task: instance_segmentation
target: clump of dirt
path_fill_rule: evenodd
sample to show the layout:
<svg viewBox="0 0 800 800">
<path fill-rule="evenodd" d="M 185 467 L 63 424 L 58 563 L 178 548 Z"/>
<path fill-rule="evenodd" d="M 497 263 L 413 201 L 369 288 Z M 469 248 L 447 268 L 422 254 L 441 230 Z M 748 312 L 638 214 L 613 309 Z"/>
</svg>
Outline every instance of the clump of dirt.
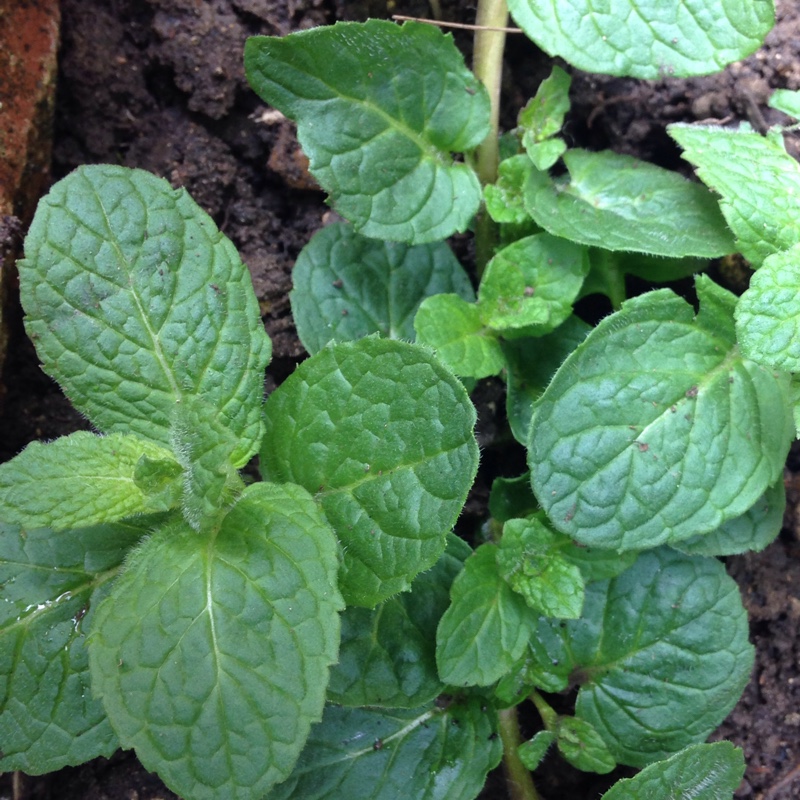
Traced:
<svg viewBox="0 0 800 800">
<path fill-rule="evenodd" d="M 255 34 L 278 35 L 335 21 L 392 14 L 431 17 L 428 0 L 207 0 L 62 0 L 62 41 L 54 152 L 54 177 L 59 178 L 80 164 L 108 162 L 146 169 L 186 188 L 231 239 L 250 268 L 275 355 L 268 385 L 279 383 L 304 355 L 289 313 L 290 270 L 302 246 L 328 217 L 323 195 L 308 174 L 291 124 L 260 101 L 245 82 L 241 59 L 245 38 Z M 800 68 L 795 55 L 800 12 L 790 0 L 778 2 L 778 23 L 761 52 L 719 75 L 688 80 L 635 81 L 573 72 L 572 108 L 566 131 L 571 144 L 596 149 L 608 148 L 688 172 L 665 128 L 670 122 L 716 120 L 723 125 L 746 119 L 758 129 L 784 118 L 765 106 L 772 88 L 800 89 Z M 763 553 L 729 559 L 729 569 L 742 588 L 758 653 L 755 674 L 739 705 L 718 732 L 744 748 L 749 767 L 737 798 L 783 800 L 798 796 L 800 781 L 765 796 L 800 760 L 800 677 L 797 648 L 800 607 L 798 547 L 800 479 L 789 470 L 790 503 L 783 537 Z M 0 428 L 0 459 L 10 458 L 32 439 L 49 439 L 88 426 L 36 366 L 36 358 L 17 318 L 5 376 L 8 392 Z M 52 775 L 22 779 L 21 797 L 42 800 L 154 800 L 174 797 L 127 752 Z M 514 125 L 517 112 L 549 71 L 549 61 L 524 36 L 510 36 L 504 82 L 506 128 Z M 581 775 L 555 759 L 547 761 L 540 781 L 543 792 L 569 800 L 599 795 L 607 780 Z M 481 482 L 467 509 L 472 521 L 483 515 L 491 475 L 504 469 L 497 429 L 487 422 L 481 430 L 485 458 Z M 472 23 L 475 3 L 449 0 L 442 3 L 444 19 Z M 502 392 L 492 383 L 483 388 L 483 408 L 502 408 Z M 500 797 L 502 779 L 494 776 L 484 796 Z M 468 53 L 469 36 L 457 32 L 455 40 Z M 10 776 L 0 777 L 0 788 L 10 795 Z M 470 248 L 461 241 L 457 250 L 468 259 Z"/>
</svg>

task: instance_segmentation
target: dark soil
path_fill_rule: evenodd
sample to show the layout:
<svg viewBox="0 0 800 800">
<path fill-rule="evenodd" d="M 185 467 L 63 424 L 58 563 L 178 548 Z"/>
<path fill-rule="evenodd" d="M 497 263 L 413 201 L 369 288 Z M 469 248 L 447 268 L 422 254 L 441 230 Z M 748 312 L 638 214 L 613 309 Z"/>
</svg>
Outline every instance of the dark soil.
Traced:
<svg viewBox="0 0 800 800">
<path fill-rule="evenodd" d="M 308 173 L 291 124 L 269 110 L 245 84 L 241 58 L 245 38 L 257 34 L 277 35 L 339 20 L 403 14 L 430 17 L 427 0 L 63 0 L 61 67 L 55 131 L 53 175 L 57 179 L 82 163 L 112 162 L 144 168 L 186 188 L 232 240 L 250 268 L 275 353 L 267 387 L 281 381 L 304 355 L 290 319 L 288 297 L 292 264 L 302 246 L 331 215 Z M 758 650 L 756 671 L 741 701 L 717 734 L 743 746 L 749 770 L 736 797 L 778 800 L 800 797 L 800 768 L 800 639 L 800 510 L 800 457 L 794 457 L 786 474 L 790 502 L 783 535 L 763 553 L 729 559 L 729 570 L 740 585 L 751 620 L 752 639 Z M 598 149 L 607 147 L 673 168 L 687 169 L 664 129 L 671 121 L 748 120 L 759 130 L 781 118 L 765 105 L 772 88 L 800 89 L 800 10 L 789 0 L 778 0 L 779 22 L 762 51 L 718 76 L 688 80 L 667 79 L 654 83 L 575 73 L 567 134 L 573 144 Z M 32 439 L 48 439 L 87 426 L 36 366 L 36 358 L 17 318 L 4 378 L 7 389 L 0 425 L 0 460 L 10 458 Z M 38 779 L 19 776 L 16 797 L 45 800 L 163 800 L 174 797 L 127 752 Z M 516 112 L 549 70 L 548 61 L 522 36 L 510 36 L 507 51 L 505 124 L 513 126 Z M 536 776 L 545 797 L 573 800 L 599 796 L 609 780 L 578 774 L 554 759 Z M 483 477 L 467 508 L 465 525 L 476 524 L 483 512 L 486 488 L 506 458 L 488 417 L 480 432 L 484 454 Z M 445 20 L 473 22 L 474 2 L 442 2 Z M 497 385 L 489 384 L 480 403 L 484 410 L 503 406 Z M 502 777 L 492 775 L 484 796 L 502 797 Z M 0 798 L 12 797 L 12 776 L 0 776 Z M 468 53 L 469 37 L 458 33 L 455 40 Z M 468 261 L 470 248 L 462 242 L 458 252 Z"/>
</svg>

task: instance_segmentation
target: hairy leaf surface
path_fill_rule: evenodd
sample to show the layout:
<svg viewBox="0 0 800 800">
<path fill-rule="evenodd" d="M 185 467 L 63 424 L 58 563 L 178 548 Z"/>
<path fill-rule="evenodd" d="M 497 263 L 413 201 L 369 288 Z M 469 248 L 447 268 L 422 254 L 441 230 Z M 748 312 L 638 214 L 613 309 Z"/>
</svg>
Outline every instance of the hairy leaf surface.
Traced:
<svg viewBox="0 0 800 800">
<path fill-rule="evenodd" d="M 450 36 L 428 25 L 370 20 L 365 23 L 340 23 L 279 37 L 252 37 L 245 46 L 245 67 L 249 82 L 261 97 L 298 123 L 298 138 L 310 160 L 310 170 L 330 196 L 334 208 L 366 236 L 417 244 L 439 240 L 466 228 L 479 206 L 481 191 L 477 176 L 468 165 L 454 161 L 450 153 L 472 150 L 489 134 L 489 99 L 483 86 L 466 67 Z"/>
<path fill-rule="evenodd" d="M 165 511 L 177 505 L 179 500 L 181 468 L 170 451 L 139 437 L 120 434 L 98 436 L 82 430 L 48 443 L 34 442 L 12 460 L 0 466 L 0 516 L 4 521 L 32 528 L 45 527 L 61 530 L 114 521 L 138 514 Z"/>
<path fill-rule="evenodd" d="M 167 446 L 170 442 L 170 422 L 174 406 L 185 396 L 201 396 L 218 410 L 220 420 L 240 441 L 233 461 L 241 467 L 253 453 L 261 432 L 260 407 L 263 394 L 263 373 L 271 352 L 249 275 L 231 243 L 185 192 L 144 171 L 108 165 L 83 166 L 57 183 L 40 203 L 25 242 L 25 258 L 19 264 L 21 298 L 26 314 L 26 327 L 46 371 L 59 382 L 72 403 L 102 431 L 132 433 Z"/>
<path fill-rule="evenodd" d="M 301 341 L 310 354 L 314 354 L 331 340 L 350 341 L 376 332 L 387 338 L 415 340 L 414 317 L 422 300 L 429 296 L 444 293 L 454 293 L 468 301 L 474 301 L 475 294 L 467 275 L 445 242 L 414 246 L 371 239 L 358 235 L 349 224 L 331 224 L 319 231 L 303 249 L 292 271 L 293 289 L 290 295 L 293 315 Z"/>
<path fill-rule="evenodd" d="M 697 174 L 707 185 L 721 196 L 720 205 L 728 224 L 736 237 L 736 249 L 757 267 L 769 256 L 800 243 L 800 165 L 786 150 L 780 132 L 771 132 L 765 137 L 749 129 L 730 130 L 724 128 L 674 124 L 667 130 L 684 151 L 684 158 L 697 167 Z"/>
<path fill-rule="evenodd" d="M 742 751 L 728 741 L 706 744 L 698 744 L 689 746 L 667 759 L 650 765 L 632 778 L 620 780 L 602 796 L 601 800 L 722 800 L 732 798 L 744 775 L 745 765 Z"/>
<path fill-rule="evenodd" d="M 775 14 L 772 0 L 743 3 L 739 0 L 609 0 L 601 4 L 586 0 L 509 0 L 508 5 L 513 19 L 537 45 L 551 55 L 561 57 L 584 71 L 654 80 L 669 76 L 704 75 L 720 71 L 729 63 L 740 60 L 756 50 L 774 24 Z"/>
<path fill-rule="evenodd" d="M 129 549 L 148 531 L 144 519 L 138 524 L 116 523 L 56 533 L 49 529 L 24 529 L 5 524 L 0 525 L 0 585 L 4 601 L 0 605 L 0 771 L 20 770 L 30 774 L 42 774 L 102 756 L 108 757 L 120 746 L 100 702 L 92 696 L 86 641 L 96 606 L 108 591 Z"/>
<path fill-rule="evenodd" d="M 267 431 L 261 449 L 261 469 L 270 480 L 295 482 L 314 494 L 343 545 L 342 590 L 349 604 L 369 607 L 406 588 L 418 573 L 432 565 L 445 549 L 446 536 L 460 512 L 477 469 L 478 451 L 474 435 L 475 411 L 461 383 L 426 348 L 399 341 L 367 337 L 356 342 L 331 344 L 306 361 L 269 397 L 265 411 Z"/>
<path fill-rule="evenodd" d="M 564 363 L 537 404 L 531 427 L 529 458 L 534 492 L 556 528 L 583 543 L 618 549 L 640 549 L 713 531 L 723 523 L 746 512 L 781 475 L 784 459 L 793 435 L 787 376 L 777 374 L 741 357 L 735 342 L 732 314 L 735 298 L 703 276 L 696 283 L 702 309 L 696 318 L 692 307 L 668 290 L 653 291 L 625 303 L 620 311 L 604 319 Z"/>
<path fill-rule="evenodd" d="M 89 645 L 93 684 L 124 747 L 134 747 L 143 765 L 157 772 L 174 791 L 185 797 L 252 800 L 289 775 L 313 722 L 321 718 L 329 666 L 336 658 L 341 600 L 336 588 L 337 551 L 335 537 L 310 496 L 299 487 L 259 483 L 248 488 L 214 533 L 201 538 L 183 520 L 161 528 L 136 552 L 107 600 L 100 605 Z"/>
<path fill-rule="evenodd" d="M 472 800 L 481 790 L 487 773 L 499 763 L 503 750 L 496 732 L 496 715 L 492 709 L 484 710 L 478 697 L 451 704 L 445 710 L 434 705 L 410 710 L 352 709 L 328 706 L 322 722 L 313 728 L 308 743 L 291 778 L 273 791 L 269 800 L 341 800 L 345 798 L 371 798 L 387 800 Z"/>
<path fill-rule="evenodd" d="M 527 176 L 524 197 L 525 207 L 536 222 L 552 234 L 587 245 L 613 250 L 633 251 L 665 256 L 701 256 L 711 258 L 734 252 L 734 244 L 714 196 L 702 185 L 688 181 L 676 173 L 611 151 L 591 152 L 574 148 L 563 155 L 570 174 L 552 178 L 545 172 L 531 170 Z"/>
<path fill-rule="evenodd" d="M 538 646 L 533 656 L 549 670 L 554 663 L 581 684 L 575 715 L 592 723 L 618 762 L 641 767 L 707 737 L 734 706 L 747 682 L 753 662 L 753 649 L 748 640 L 748 622 L 736 584 L 725 572 L 723 565 L 714 559 L 682 555 L 667 547 L 642 553 L 634 565 L 613 580 L 589 584 L 582 619 L 560 623 L 542 618 L 532 642 Z"/>
</svg>

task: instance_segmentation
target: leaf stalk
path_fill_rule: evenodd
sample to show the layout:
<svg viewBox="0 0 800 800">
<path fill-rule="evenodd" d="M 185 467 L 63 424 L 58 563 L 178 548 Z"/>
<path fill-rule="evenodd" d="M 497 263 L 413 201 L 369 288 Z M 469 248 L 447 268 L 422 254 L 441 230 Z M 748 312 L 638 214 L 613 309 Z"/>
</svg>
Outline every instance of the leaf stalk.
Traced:
<svg viewBox="0 0 800 800">
<path fill-rule="evenodd" d="M 499 710 L 499 726 L 500 734 L 503 745 L 503 762 L 510 800 L 542 800 L 534 785 L 531 773 L 524 765 L 518 755 L 518 748 L 521 743 L 521 738 L 516 707 Z"/>
</svg>

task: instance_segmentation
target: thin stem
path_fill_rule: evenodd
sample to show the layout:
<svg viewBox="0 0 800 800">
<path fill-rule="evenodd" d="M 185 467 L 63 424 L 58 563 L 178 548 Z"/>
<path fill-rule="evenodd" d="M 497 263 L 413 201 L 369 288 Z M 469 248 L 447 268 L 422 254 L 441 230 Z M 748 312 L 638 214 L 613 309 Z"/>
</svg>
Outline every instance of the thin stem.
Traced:
<svg viewBox="0 0 800 800">
<path fill-rule="evenodd" d="M 490 132 L 476 150 L 476 166 L 479 179 L 483 186 L 496 182 L 499 159 L 499 117 L 503 54 L 506 36 L 504 29 L 508 22 L 508 10 L 506 0 L 479 0 L 476 19 L 477 27 L 474 43 L 473 70 L 476 76 L 486 86 L 490 99 Z M 482 275 L 485 266 L 492 257 L 497 238 L 497 227 L 484 209 L 476 219 L 476 263 L 478 275 Z"/>
<path fill-rule="evenodd" d="M 521 742 L 521 735 L 519 729 L 516 706 L 499 711 L 499 718 L 500 734 L 503 745 L 503 761 L 509 793 L 511 800 L 542 800 L 534 785 L 531 774 L 520 760 L 517 750 Z"/>
</svg>

